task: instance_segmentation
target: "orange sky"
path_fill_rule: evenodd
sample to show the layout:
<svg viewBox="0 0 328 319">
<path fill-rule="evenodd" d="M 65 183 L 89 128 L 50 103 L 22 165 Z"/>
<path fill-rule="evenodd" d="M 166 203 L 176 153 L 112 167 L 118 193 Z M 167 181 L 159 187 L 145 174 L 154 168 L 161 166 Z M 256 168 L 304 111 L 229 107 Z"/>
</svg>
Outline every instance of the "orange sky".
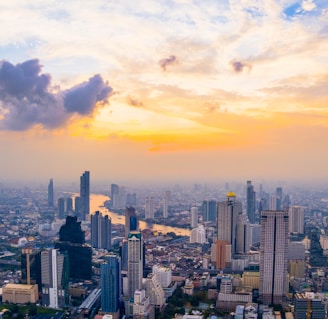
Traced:
<svg viewBox="0 0 328 319">
<path fill-rule="evenodd" d="M 328 179 L 328 87 L 328 4 L 324 1 L 307 0 L 213 1 L 141 1 L 132 8 L 128 1 L 111 2 L 100 0 L 80 6 L 76 3 L 25 1 L 14 0 L 0 5 L 0 17 L 4 31 L 0 35 L 0 108 L 1 180 L 20 179 L 33 179 L 46 181 L 50 178 L 77 181 L 83 170 L 90 170 L 93 179 L 111 182 L 146 181 L 187 181 L 196 182 L 255 179 L 322 181 Z M 33 60 L 29 68 L 23 68 L 23 62 Z M 31 65 L 39 70 L 33 73 Z"/>
</svg>

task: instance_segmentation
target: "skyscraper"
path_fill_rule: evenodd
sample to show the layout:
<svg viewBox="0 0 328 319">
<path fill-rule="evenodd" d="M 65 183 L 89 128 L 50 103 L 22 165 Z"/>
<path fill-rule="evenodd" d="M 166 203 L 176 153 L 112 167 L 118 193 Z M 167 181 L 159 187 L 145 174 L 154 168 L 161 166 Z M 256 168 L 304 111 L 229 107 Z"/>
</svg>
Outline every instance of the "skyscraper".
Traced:
<svg viewBox="0 0 328 319">
<path fill-rule="evenodd" d="M 63 197 L 59 197 L 61 198 L 58 198 L 58 216 L 60 219 L 64 219 L 65 217 L 65 199 Z"/>
<path fill-rule="evenodd" d="M 288 224 L 289 226 L 288 213 L 285 211 L 263 211 L 261 217 L 261 230 L 260 253 L 260 297 L 263 303 L 267 305 L 272 304 L 281 304 L 287 291 L 288 283 L 287 277 L 288 245 Z"/>
<path fill-rule="evenodd" d="M 198 223 L 198 207 L 194 206 L 191 209 L 191 227 L 193 228 L 197 227 Z"/>
<path fill-rule="evenodd" d="M 155 208 L 154 205 L 154 201 L 153 197 L 147 197 L 145 201 L 145 218 L 148 219 L 154 219 Z"/>
<path fill-rule="evenodd" d="M 215 200 L 205 200 L 207 201 L 203 201 L 202 206 L 203 216 L 203 220 L 206 221 L 210 221 L 214 223 L 217 221 L 217 204 Z"/>
<path fill-rule="evenodd" d="M 69 282 L 68 267 L 68 257 L 66 253 L 61 253 L 56 249 L 49 249 L 41 252 L 41 269 L 42 291 L 42 303 L 44 306 L 48 306 L 52 308 L 59 308 L 63 306 L 68 305 L 69 300 L 68 287 Z"/>
<path fill-rule="evenodd" d="M 299 233 L 303 234 L 304 232 L 304 211 L 303 207 L 297 206 L 293 206 L 289 208 L 289 232 L 292 233 Z"/>
<path fill-rule="evenodd" d="M 256 222 L 256 218 L 255 214 L 256 210 L 256 194 L 254 190 L 254 188 L 251 182 L 252 181 L 247 181 L 247 216 L 250 223 L 253 224 Z"/>
<path fill-rule="evenodd" d="M 122 292 L 121 283 L 121 261 L 119 256 L 112 254 L 105 256 L 105 262 L 101 266 L 101 286 L 102 290 L 101 295 L 101 308 L 102 312 L 113 314 L 114 317 L 118 318 L 117 314 L 119 310 L 121 303 L 121 296 Z"/>
<path fill-rule="evenodd" d="M 143 249 L 143 241 L 142 236 L 140 232 L 134 231 L 136 232 L 130 232 L 128 236 L 128 284 L 129 298 L 134 298 L 134 294 L 136 290 L 142 289 L 143 267 L 144 263 L 143 258 L 144 258 Z"/>
<path fill-rule="evenodd" d="M 77 221 L 77 216 L 66 216 L 66 223 L 60 228 L 59 235 L 59 240 L 55 244 L 55 248 L 60 250 L 62 252 L 67 252 L 69 257 L 69 277 L 73 279 L 83 279 L 87 280 L 91 279 L 92 271 L 92 249 L 89 245 L 85 244 L 85 235 L 81 227 L 81 222 Z"/>
<path fill-rule="evenodd" d="M 54 194 L 53 179 L 51 178 L 49 182 L 48 189 L 48 205 L 49 207 L 53 207 L 54 205 Z"/>
<path fill-rule="evenodd" d="M 282 187 L 277 187 L 276 190 L 276 210 L 281 210 L 283 209 L 282 205 L 283 201 L 283 191 Z"/>
<path fill-rule="evenodd" d="M 166 191 L 164 192 L 163 201 L 163 218 L 167 218 L 168 216 L 168 207 L 170 196 L 170 191 Z"/>
<path fill-rule="evenodd" d="M 242 206 L 241 202 L 236 200 L 236 196 L 234 192 L 228 192 L 226 201 L 218 202 L 217 207 L 217 239 L 220 240 L 227 241 L 232 247 L 232 254 L 236 253 L 236 230 L 237 226 L 238 216 L 242 214 Z"/>
<path fill-rule="evenodd" d="M 135 208 L 131 207 L 127 207 L 125 211 L 125 236 L 127 237 L 130 232 L 133 231 L 137 231 L 139 227 L 138 225 L 138 221 L 137 216 L 135 210 Z"/>
<path fill-rule="evenodd" d="M 118 208 L 119 204 L 119 186 L 116 184 L 111 184 L 111 208 L 116 209 Z"/>
<path fill-rule="evenodd" d="M 80 178 L 80 212 L 81 216 L 80 216 L 82 220 L 86 220 L 87 216 L 89 216 L 90 210 L 90 173 L 89 171 L 85 171 Z"/>
<path fill-rule="evenodd" d="M 112 238 L 111 233 L 112 231 L 111 220 L 107 215 L 103 216 L 98 210 L 95 214 L 91 215 L 91 246 L 94 248 L 100 248 L 110 250 L 111 248 L 111 242 Z"/>
<path fill-rule="evenodd" d="M 41 256 L 41 250 L 31 249 L 33 248 L 24 248 L 22 249 L 21 260 L 21 269 L 22 273 L 21 278 L 23 284 L 27 284 L 29 285 L 33 284 L 37 284 L 38 286 L 39 291 L 41 291 Z"/>
</svg>

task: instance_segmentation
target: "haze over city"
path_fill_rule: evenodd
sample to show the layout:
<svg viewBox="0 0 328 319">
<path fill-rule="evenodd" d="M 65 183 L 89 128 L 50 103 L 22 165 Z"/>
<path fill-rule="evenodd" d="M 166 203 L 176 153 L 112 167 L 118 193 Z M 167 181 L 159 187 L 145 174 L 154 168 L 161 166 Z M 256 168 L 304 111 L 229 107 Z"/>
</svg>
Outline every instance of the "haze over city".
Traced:
<svg viewBox="0 0 328 319">
<path fill-rule="evenodd" d="M 0 110 L 1 180 L 35 180 L 46 181 L 50 178 L 75 181 L 83 170 L 92 171 L 92 180 L 139 181 L 197 181 L 268 179 L 321 182 L 328 179 L 327 161 L 328 75 L 328 4 L 325 0 L 193 1 L 94 1 L 90 2 L 26 1 L 13 0 L 0 3 Z"/>
</svg>

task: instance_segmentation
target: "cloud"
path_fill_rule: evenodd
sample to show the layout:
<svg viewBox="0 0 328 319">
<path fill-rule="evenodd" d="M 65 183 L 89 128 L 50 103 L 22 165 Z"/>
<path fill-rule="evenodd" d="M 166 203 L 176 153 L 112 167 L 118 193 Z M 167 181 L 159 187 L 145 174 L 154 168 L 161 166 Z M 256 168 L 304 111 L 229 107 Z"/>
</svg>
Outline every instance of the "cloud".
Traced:
<svg viewBox="0 0 328 319">
<path fill-rule="evenodd" d="M 302 9 L 305 11 L 311 11 L 316 8 L 316 4 L 312 1 L 314 0 L 304 0 L 302 3 Z"/>
<path fill-rule="evenodd" d="M 167 58 L 162 59 L 159 61 L 159 65 L 160 65 L 163 71 L 166 71 L 167 66 L 176 64 L 177 63 L 177 59 L 176 56 L 172 55 Z"/>
<path fill-rule="evenodd" d="M 239 73 L 243 72 L 244 68 L 247 68 L 249 72 L 250 71 L 252 67 L 250 64 L 240 61 L 234 60 L 229 63 L 232 65 L 234 72 Z"/>
<path fill-rule="evenodd" d="M 142 102 L 142 101 L 139 100 L 130 96 L 127 96 L 127 103 L 132 106 L 136 107 L 140 107 L 144 106 Z"/>
<path fill-rule="evenodd" d="M 19 131 L 28 129 L 33 126 L 39 124 L 48 129 L 52 129 L 64 125 L 71 116 L 75 113 L 81 115 L 90 115 L 99 103 L 106 103 L 112 89 L 99 75 L 95 75 L 85 82 L 65 91 L 61 91 L 59 87 L 55 88 L 51 86 L 51 75 L 41 73 L 42 67 L 37 59 L 33 59 L 14 65 L 7 61 L 0 61 L 0 129 L 13 130 Z"/>
</svg>

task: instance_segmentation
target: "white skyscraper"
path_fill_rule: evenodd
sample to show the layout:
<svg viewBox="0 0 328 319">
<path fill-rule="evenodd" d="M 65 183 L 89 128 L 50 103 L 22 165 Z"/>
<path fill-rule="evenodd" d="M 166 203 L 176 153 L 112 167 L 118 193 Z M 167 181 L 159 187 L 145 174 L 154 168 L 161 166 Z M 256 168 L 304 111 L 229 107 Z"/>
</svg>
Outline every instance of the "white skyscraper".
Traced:
<svg viewBox="0 0 328 319">
<path fill-rule="evenodd" d="M 191 228 L 193 228 L 197 227 L 198 223 L 198 207 L 194 206 L 191 209 Z"/>
<path fill-rule="evenodd" d="M 197 227 L 191 230 L 190 239 L 190 243 L 195 243 L 204 244 L 206 241 L 206 231 L 204 225 L 201 225 L 201 224 Z"/>
<path fill-rule="evenodd" d="M 172 270 L 168 267 L 162 267 L 158 265 L 154 265 L 152 268 L 152 272 L 156 275 L 162 287 L 165 288 L 169 287 L 172 281 Z"/>
<path fill-rule="evenodd" d="M 170 191 L 166 191 L 164 192 L 163 203 L 163 218 L 167 218 L 168 216 L 168 207 L 170 196 Z"/>
<path fill-rule="evenodd" d="M 288 213 L 284 211 L 263 211 L 261 217 L 261 230 L 260 253 L 260 298 L 265 305 L 273 304 L 281 304 L 287 291 L 288 283 L 287 276 L 288 244 L 288 228 L 289 222 L 288 217 Z"/>
<path fill-rule="evenodd" d="M 152 273 L 149 273 L 146 279 L 146 294 L 149 298 L 150 300 L 150 304 L 157 308 L 161 309 L 164 306 L 165 302 L 165 296 L 164 291 L 158 279 L 156 274 Z"/>
<path fill-rule="evenodd" d="M 142 288 L 143 268 L 143 241 L 141 233 L 136 231 L 137 232 L 130 232 L 128 236 L 128 284 L 129 298 L 133 298 L 136 290 L 140 290 Z"/>
</svg>

